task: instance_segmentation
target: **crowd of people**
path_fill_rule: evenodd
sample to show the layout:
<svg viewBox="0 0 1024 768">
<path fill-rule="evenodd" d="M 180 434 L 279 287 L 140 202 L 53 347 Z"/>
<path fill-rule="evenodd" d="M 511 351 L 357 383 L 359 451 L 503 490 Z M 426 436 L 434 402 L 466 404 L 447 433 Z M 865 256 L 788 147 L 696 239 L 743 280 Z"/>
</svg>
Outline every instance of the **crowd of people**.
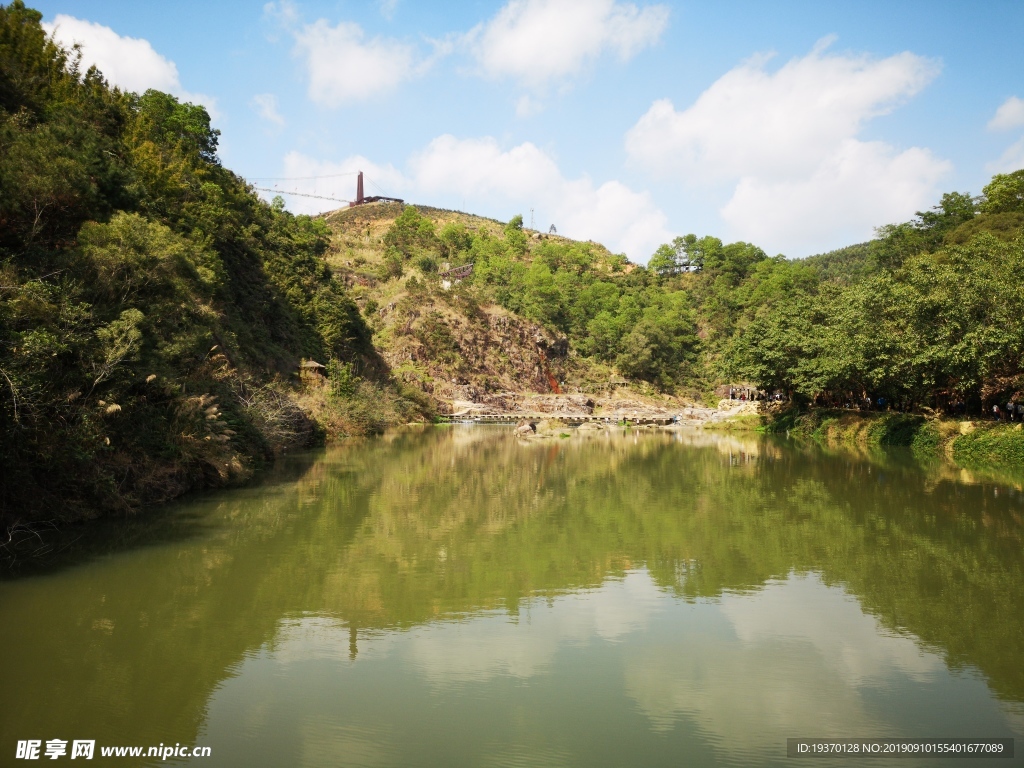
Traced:
<svg viewBox="0 0 1024 768">
<path fill-rule="evenodd" d="M 763 401 L 782 402 L 789 399 L 785 393 L 781 390 L 776 390 L 771 393 L 761 390 L 746 388 L 741 389 L 737 388 L 730 388 L 729 393 L 729 399 L 743 401 Z"/>
<path fill-rule="evenodd" d="M 1000 421 L 1024 423 L 1024 395 L 1017 393 L 1002 403 L 993 403 L 989 409 L 976 399 L 970 404 L 962 398 L 941 399 L 936 408 L 946 415 L 956 418 L 975 414 L 988 412 L 994 421 Z M 917 412 L 919 407 L 908 401 L 890 401 L 881 396 L 877 398 L 864 394 L 859 397 L 849 394 L 845 397 L 822 393 L 815 397 L 812 402 L 815 407 L 865 411 Z"/>
<path fill-rule="evenodd" d="M 891 401 L 882 396 L 874 397 L 864 393 L 859 396 L 847 392 L 845 396 L 832 393 L 821 393 L 814 397 L 812 403 L 813 407 L 865 411 L 882 411 L 915 412 L 919 410 L 911 401 Z M 1000 421 L 1024 423 L 1024 394 L 1017 393 L 1002 403 L 995 403 L 991 406 L 990 413 L 993 421 Z M 729 387 L 729 400 L 748 401 L 786 401 L 790 398 L 781 390 L 770 392 L 749 387 Z M 986 409 L 976 398 L 971 406 L 962 398 L 956 397 L 939 404 L 938 408 L 948 416 L 957 417 L 965 417 L 970 413 L 976 414 Z"/>
</svg>

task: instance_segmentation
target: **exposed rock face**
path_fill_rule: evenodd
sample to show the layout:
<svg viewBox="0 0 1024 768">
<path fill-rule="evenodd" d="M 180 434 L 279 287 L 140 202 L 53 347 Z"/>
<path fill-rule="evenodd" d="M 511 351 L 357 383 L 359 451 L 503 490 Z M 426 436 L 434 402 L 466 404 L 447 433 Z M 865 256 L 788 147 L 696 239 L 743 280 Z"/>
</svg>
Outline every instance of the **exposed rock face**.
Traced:
<svg viewBox="0 0 1024 768">
<path fill-rule="evenodd" d="M 514 410 L 513 393 L 546 393 L 552 391 L 552 384 L 565 380 L 569 366 L 567 339 L 552 334 L 538 325 L 511 314 L 497 306 L 475 307 L 444 301 L 442 297 L 420 297 L 416 305 L 409 299 L 393 302 L 386 306 L 375 341 L 387 363 L 410 383 L 416 383 L 439 400 L 463 400 L 494 405 L 504 411 Z"/>
<path fill-rule="evenodd" d="M 608 378 L 605 370 L 595 371 L 595 363 L 571 354 L 568 338 L 494 304 L 481 303 L 489 293 L 475 286 L 472 279 L 443 285 L 436 271 L 446 264 L 440 253 L 423 253 L 430 268 L 409 254 L 397 267 L 389 257 L 384 240 L 393 222 L 405 210 L 402 205 L 382 203 L 339 210 L 323 216 L 334 233 L 326 260 L 336 277 L 346 282 L 374 333 L 373 344 L 394 375 L 409 386 L 421 390 L 439 403 L 457 400 L 489 404 L 507 411 L 513 407 L 504 393 L 560 393 L 568 382 L 588 382 Z M 503 237 L 505 223 L 455 212 L 416 206 L 421 214 L 431 219 L 438 231 L 449 223 L 493 237 Z M 597 245 L 598 263 L 610 269 L 611 255 Z"/>
</svg>

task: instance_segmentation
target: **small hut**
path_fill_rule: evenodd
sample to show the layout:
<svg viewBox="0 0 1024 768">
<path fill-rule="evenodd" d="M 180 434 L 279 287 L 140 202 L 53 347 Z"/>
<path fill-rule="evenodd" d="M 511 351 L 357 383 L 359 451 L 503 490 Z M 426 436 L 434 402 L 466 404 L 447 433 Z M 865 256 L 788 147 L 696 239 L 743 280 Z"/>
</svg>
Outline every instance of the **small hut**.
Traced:
<svg viewBox="0 0 1024 768">
<path fill-rule="evenodd" d="M 301 381 L 318 381 L 323 380 L 326 376 L 326 366 L 314 360 L 302 360 L 299 367 L 299 376 Z"/>
</svg>

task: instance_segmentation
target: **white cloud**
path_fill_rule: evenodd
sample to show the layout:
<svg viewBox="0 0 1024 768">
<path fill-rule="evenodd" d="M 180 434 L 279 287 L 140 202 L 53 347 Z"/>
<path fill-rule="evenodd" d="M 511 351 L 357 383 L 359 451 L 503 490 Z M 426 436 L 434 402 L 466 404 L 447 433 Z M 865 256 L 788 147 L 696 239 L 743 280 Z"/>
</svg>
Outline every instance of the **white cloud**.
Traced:
<svg viewBox="0 0 1024 768">
<path fill-rule="evenodd" d="M 666 217 L 646 192 L 637 192 L 615 180 L 596 185 L 589 177 L 565 178 L 552 156 L 528 142 L 504 150 L 494 138 L 461 139 L 443 134 L 410 158 L 407 173 L 390 166 L 379 166 L 358 155 L 337 163 L 322 162 L 293 151 L 285 157 L 284 176 L 298 180 L 282 184 L 280 189 L 347 199 L 354 197 L 355 172 L 363 169 L 367 182 L 367 194 L 386 194 L 442 207 L 458 208 L 506 220 L 518 212 L 528 219 L 529 209 L 534 208 L 538 229 L 546 230 L 553 222 L 562 236 L 599 242 L 615 252 L 625 252 L 632 260 L 644 262 L 659 244 L 671 240 Z M 339 207 L 331 202 L 297 197 L 287 198 L 291 211 L 313 213 Z"/>
<path fill-rule="evenodd" d="M 108 27 L 60 13 L 52 22 L 44 22 L 42 26 L 61 46 L 70 48 L 77 43 L 81 48 L 82 62 L 85 67 L 95 65 L 109 82 L 123 90 L 141 93 L 152 88 L 173 94 L 181 100 L 206 106 L 212 118 L 218 116 L 215 98 L 206 95 L 187 91 L 182 87 L 175 63 L 156 52 L 148 40 L 121 36 Z"/>
<path fill-rule="evenodd" d="M 1009 130 L 1024 126 L 1024 99 L 1012 95 L 999 107 L 987 126 L 991 130 Z M 991 173 L 1008 173 L 1024 168 L 1024 137 L 1023 136 L 1007 148 L 997 160 L 986 165 L 986 170 Z"/>
<path fill-rule="evenodd" d="M 719 212 L 737 237 L 751 239 L 770 250 L 798 255 L 868 237 L 875 226 L 908 217 L 936 197 L 938 180 L 952 167 L 926 149 L 912 148 L 901 152 L 884 142 L 862 142 L 856 138 L 869 120 L 887 113 L 925 87 L 939 72 L 939 63 L 907 52 L 879 60 L 863 56 L 825 53 L 831 39 L 825 39 L 806 57 L 792 60 L 773 73 L 765 69 L 770 56 L 753 57 L 722 76 L 688 108 L 678 112 L 669 100 L 658 100 L 626 135 L 626 147 L 631 160 L 655 173 L 679 175 L 689 183 L 730 185 L 734 194 Z"/>
<path fill-rule="evenodd" d="M 609 50 L 625 61 L 644 48 L 656 43 L 668 23 L 668 6 L 656 5 L 640 8 L 630 3 L 618 3 L 613 0 L 511 0 L 491 21 L 472 30 L 467 37 L 472 51 L 486 74 L 493 76 L 511 76 L 531 85 L 539 85 L 576 74 L 589 62 Z"/>
<path fill-rule="evenodd" d="M 277 97 L 272 94 L 256 94 L 251 101 L 251 105 L 256 112 L 265 120 L 279 127 L 284 127 L 286 122 L 284 118 L 278 110 L 278 106 Z"/>
<path fill-rule="evenodd" d="M 561 172 L 553 158 L 528 141 L 505 151 L 492 137 L 460 140 L 447 134 L 437 138 L 411 160 L 411 165 L 417 188 L 425 196 L 445 196 L 449 199 L 473 201 L 469 208 L 525 212 L 532 207 L 536 209 L 538 223 L 546 230 L 548 222 L 556 224 L 559 233 L 573 238 L 595 240 L 615 251 L 622 251 L 636 261 L 645 261 L 659 244 L 671 239 L 664 213 L 656 207 L 648 194 L 636 192 L 613 180 L 597 186 L 586 176 L 569 180 Z"/>
<path fill-rule="evenodd" d="M 620 580 L 607 580 L 599 588 L 546 600 L 530 600 L 519 604 L 519 621 L 512 621 L 502 613 L 474 617 L 473 622 L 445 622 L 418 629 L 407 641 L 408 654 L 414 667 L 435 686 L 444 687 L 469 682 L 482 682 L 501 676 L 529 679 L 547 672 L 559 649 L 569 645 L 581 645 L 596 637 L 609 642 L 621 641 L 628 635 L 642 632 L 664 605 L 664 596 L 646 571 L 630 571 Z"/>
<path fill-rule="evenodd" d="M 936 158 L 928 149 L 912 148 L 898 154 L 883 142 L 862 142 L 850 139 L 843 142 L 810 173 L 802 178 L 770 178 L 747 176 L 740 179 L 731 198 L 720 210 L 720 215 L 737 237 L 792 255 L 804 255 L 867 239 L 874 228 L 882 224 L 905 219 L 934 200 L 940 179 L 952 169 L 951 163 Z"/>
<path fill-rule="evenodd" d="M 299 23 L 300 18 L 298 8 L 296 4 L 290 0 L 280 0 L 277 2 L 272 1 L 266 3 L 263 8 L 265 18 L 273 23 L 274 25 L 289 29 Z"/>
<path fill-rule="evenodd" d="M 1022 126 L 1024 126 L 1024 99 L 1015 96 L 1011 96 L 999 107 L 987 126 L 991 130 L 1007 130 Z"/>
<path fill-rule="evenodd" d="M 733 625 L 738 639 L 745 645 L 767 645 L 784 641 L 797 641 L 808 645 L 850 686 L 863 686 L 887 679 L 895 672 L 921 683 L 928 682 L 939 676 L 944 669 L 941 659 L 933 653 L 925 653 L 910 636 L 889 633 L 875 617 L 865 613 L 855 597 L 839 587 L 826 585 L 818 574 L 802 575 L 792 574 L 783 581 L 769 583 L 755 595 L 727 595 L 721 601 L 721 611 Z"/>
<path fill-rule="evenodd" d="M 753 765 L 763 761 L 764 746 L 813 724 L 816 732 L 893 735 L 896 729 L 872 705 L 872 692 L 880 685 L 924 685 L 947 676 L 941 657 L 922 649 L 909 637 L 892 635 L 839 588 L 825 586 L 817 576 L 788 578 L 749 595 L 725 593 L 717 605 L 706 608 L 730 622 L 734 635 L 709 630 L 716 622 L 693 620 L 678 624 L 671 643 L 653 641 L 628 655 L 624 666 L 625 688 L 656 732 L 670 732 L 681 719 L 689 722 L 729 758 L 719 762 Z M 954 678 L 957 695 L 962 695 L 972 682 Z"/>
<path fill-rule="evenodd" d="M 315 102 L 332 108 L 370 98 L 391 90 L 425 70 L 430 62 L 418 62 L 415 49 L 411 46 L 392 39 L 376 38 L 366 40 L 364 31 L 357 23 L 341 22 L 334 27 L 321 19 L 295 33 L 297 52 L 305 58 L 310 79 L 308 96 Z"/>
<path fill-rule="evenodd" d="M 998 160 L 986 165 L 986 170 L 991 173 L 1010 173 L 1024 168 L 1024 137 L 1022 137 L 1005 150 Z"/>
<path fill-rule="evenodd" d="M 939 72 L 936 63 L 906 52 L 880 61 L 854 56 L 827 56 L 820 46 L 804 58 L 792 60 L 772 74 L 764 68 L 770 56 L 754 57 L 722 76 L 685 111 L 676 111 L 669 100 L 657 101 L 627 135 L 626 147 L 633 159 L 653 169 L 667 168 L 712 181 L 745 175 L 762 174 L 802 176 L 834 152 L 843 141 L 856 135 L 867 121 L 890 111 L 896 104 L 920 91 Z"/>
<path fill-rule="evenodd" d="M 561 186 L 563 179 L 554 160 L 530 142 L 523 143 L 504 152 L 493 137 L 461 140 L 447 133 L 435 139 L 412 159 L 412 169 L 419 186 L 427 193 L 454 193 L 469 198 L 497 196 L 512 199 L 528 198 L 539 189 Z"/>
</svg>

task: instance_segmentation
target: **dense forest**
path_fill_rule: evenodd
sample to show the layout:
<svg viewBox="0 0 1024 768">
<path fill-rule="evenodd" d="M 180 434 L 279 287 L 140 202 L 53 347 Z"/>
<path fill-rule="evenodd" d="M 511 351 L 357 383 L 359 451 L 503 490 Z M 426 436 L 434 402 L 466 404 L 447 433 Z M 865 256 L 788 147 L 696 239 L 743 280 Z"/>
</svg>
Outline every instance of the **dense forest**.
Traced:
<svg viewBox="0 0 1024 768">
<path fill-rule="evenodd" d="M 379 351 L 377 302 L 363 289 L 367 276 L 337 273 L 330 217 L 292 216 L 279 199 L 269 205 L 217 159 L 218 137 L 206 110 L 157 91 L 125 94 L 46 36 L 38 13 L 18 0 L 0 9 L 0 512 L 6 530 L 32 520 L 67 519 L 169 499 L 191 488 L 244 478 L 280 448 L 431 416 L 440 405 L 429 393 L 392 374 Z M 724 382 L 749 382 L 802 402 L 835 405 L 884 402 L 905 410 L 937 409 L 979 413 L 1024 391 L 1024 170 L 994 177 L 978 197 L 953 192 L 909 222 L 881 227 L 873 241 L 800 261 L 768 255 L 754 244 L 687 235 L 660 247 L 644 268 L 591 243 L 548 237 L 524 229 L 521 216 L 491 228 L 436 222 L 414 205 L 403 208 L 374 247 L 380 256 L 372 281 L 402 291 L 407 304 L 438 296 L 468 312 L 493 304 L 564 339 L 566 354 L 605 376 L 611 370 L 644 389 L 705 399 Z M 302 358 L 325 362 L 329 385 L 312 400 L 295 375 Z M 423 349 L 443 360 L 454 341 L 441 321 L 428 328 L 421 319 Z M 472 273 L 451 291 L 443 287 L 444 270 L 472 263 Z"/>
<path fill-rule="evenodd" d="M 367 399 L 414 414 L 421 410 L 390 387 L 357 308 L 321 260 L 329 235 L 322 221 L 294 215 L 262 201 L 217 159 L 218 136 L 205 109 L 152 90 L 140 95 L 112 89 L 96 69 L 82 71 L 76 51 L 63 50 L 46 37 L 39 13 L 16 2 L 0 9 L 0 387 L 0 516 L 11 526 L 26 518 L 70 518 L 99 509 L 120 509 L 177 495 L 189 488 L 245 476 L 281 443 L 307 441 L 316 428 L 276 382 L 287 381 L 302 357 L 347 360 L 377 386 Z"/>
</svg>

